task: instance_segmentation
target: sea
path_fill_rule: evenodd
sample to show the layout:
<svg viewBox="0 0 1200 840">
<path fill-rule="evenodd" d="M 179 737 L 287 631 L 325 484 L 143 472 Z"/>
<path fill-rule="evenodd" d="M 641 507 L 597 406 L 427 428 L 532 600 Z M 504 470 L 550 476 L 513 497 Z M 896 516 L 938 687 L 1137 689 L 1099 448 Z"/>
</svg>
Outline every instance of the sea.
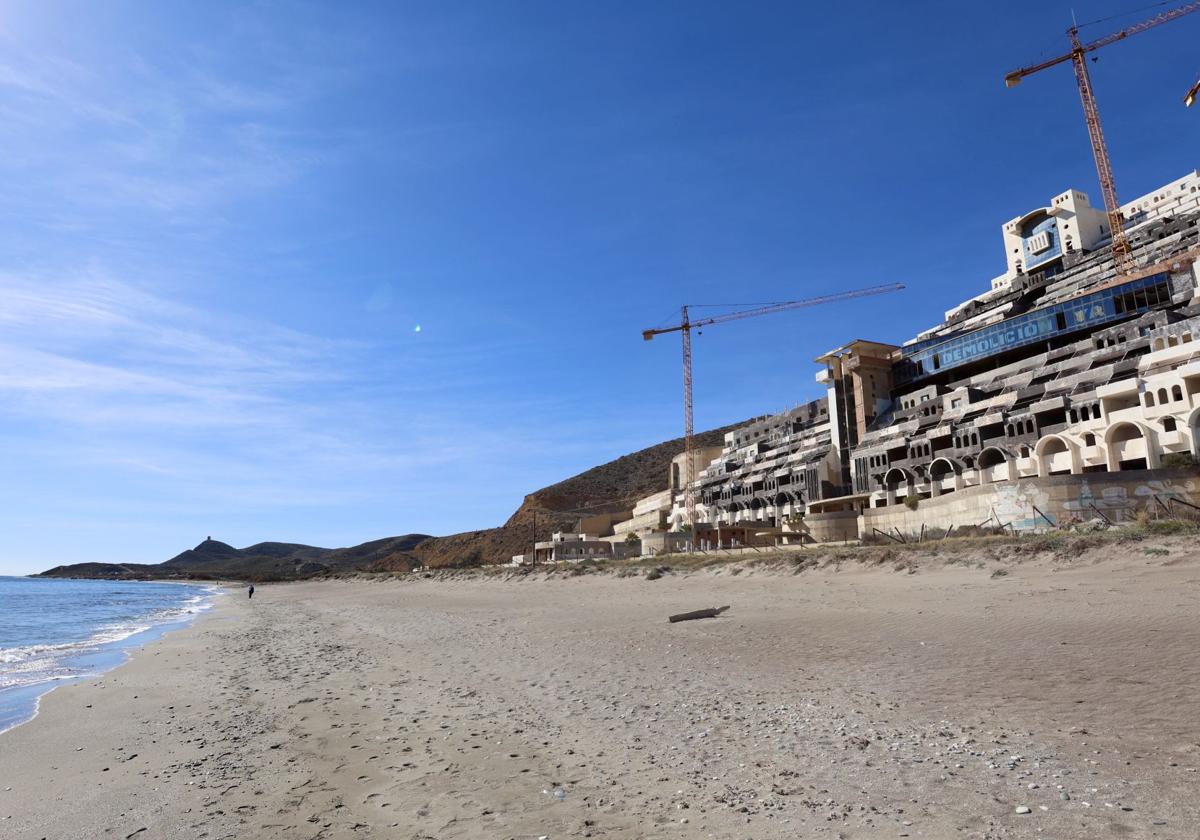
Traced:
<svg viewBox="0 0 1200 840">
<path fill-rule="evenodd" d="M 133 648 L 184 625 L 210 607 L 219 590 L 214 586 L 132 581 L 78 580 L 0 576 L 0 733 L 36 716 L 38 699 L 57 685 L 99 674 L 122 663 Z"/>
</svg>

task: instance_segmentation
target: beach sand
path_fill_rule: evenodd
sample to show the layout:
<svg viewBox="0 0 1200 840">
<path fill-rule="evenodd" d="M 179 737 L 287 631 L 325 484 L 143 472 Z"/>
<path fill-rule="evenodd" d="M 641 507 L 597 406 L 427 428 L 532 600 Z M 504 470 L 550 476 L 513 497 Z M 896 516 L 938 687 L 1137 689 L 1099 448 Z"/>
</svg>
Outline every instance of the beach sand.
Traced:
<svg viewBox="0 0 1200 840">
<path fill-rule="evenodd" d="M 114 672 L 49 693 L 36 719 L 0 737 L 0 838 L 614 838 L 659 837 L 1193 838 L 1200 835 L 1200 621 L 1200 551 L 1177 542 L 1148 553 L 1142 542 L 1066 559 L 983 566 L 924 564 L 914 572 L 853 564 L 802 572 L 709 570 L 657 579 L 595 575 L 558 579 L 346 582 L 261 586 L 252 602 L 236 589 L 196 625 L 151 644 Z M 668 625 L 668 613 L 727 604 L 732 608 L 718 619 Z"/>
</svg>

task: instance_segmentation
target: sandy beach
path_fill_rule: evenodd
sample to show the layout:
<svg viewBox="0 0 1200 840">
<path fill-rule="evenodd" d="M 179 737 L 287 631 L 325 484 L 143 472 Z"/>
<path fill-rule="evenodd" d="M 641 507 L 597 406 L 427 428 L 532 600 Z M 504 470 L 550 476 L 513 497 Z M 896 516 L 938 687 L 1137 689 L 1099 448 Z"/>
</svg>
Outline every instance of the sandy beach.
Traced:
<svg viewBox="0 0 1200 840">
<path fill-rule="evenodd" d="M 925 563 L 913 571 L 850 564 L 791 573 L 728 568 L 649 579 L 608 575 L 510 580 L 328 582 L 260 587 L 252 602 L 236 589 L 195 625 L 154 642 L 114 672 L 49 693 L 36 719 L 0 737 L 0 836 L 7 838 L 611 838 L 664 837 L 1195 838 L 1200 824 L 1200 727 L 1195 714 L 1200 675 L 1200 553 L 1180 542 L 1112 546 L 1096 556 L 971 564 Z M 668 625 L 668 613 L 727 604 L 732 608 L 718 619 Z"/>
</svg>

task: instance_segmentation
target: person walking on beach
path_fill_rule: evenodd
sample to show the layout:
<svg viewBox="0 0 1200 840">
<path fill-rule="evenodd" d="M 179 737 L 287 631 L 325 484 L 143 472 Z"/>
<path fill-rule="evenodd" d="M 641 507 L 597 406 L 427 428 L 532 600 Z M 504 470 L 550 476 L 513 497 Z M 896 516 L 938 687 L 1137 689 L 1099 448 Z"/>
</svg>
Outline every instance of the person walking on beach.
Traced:
<svg viewBox="0 0 1200 840">
<path fill-rule="evenodd" d="M 250 585 L 248 591 L 248 599 L 252 599 L 254 594 L 255 588 L 253 585 Z"/>
</svg>

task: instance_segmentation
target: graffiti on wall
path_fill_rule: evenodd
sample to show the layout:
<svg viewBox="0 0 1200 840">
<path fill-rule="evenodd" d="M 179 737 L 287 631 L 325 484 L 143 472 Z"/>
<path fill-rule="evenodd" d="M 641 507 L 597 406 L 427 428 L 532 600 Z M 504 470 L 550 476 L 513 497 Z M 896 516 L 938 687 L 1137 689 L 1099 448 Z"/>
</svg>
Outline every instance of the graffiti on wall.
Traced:
<svg viewBox="0 0 1200 840">
<path fill-rule="evenodd" d="M 1138 511 L 1168 508 L 1172 499 L 1195 505 L 1200 485 L 1190 480 L 1181 482 L 1170 479 L 1157 479 L 1135 484 L 1101 484 L 1095 488 L 1084 478 L 1075 497 L 1056 504 L 1051 502 L 1050 494 L 1028 481 L 993 485 L 994 491 L 988 500 L 992 513 L 1002 526 L 1022 530 L 1042 530 L 1068 522 L 1103 518 L 1113 521 L 1125 521 L 1135 518 Z"/>
<path fill-rule="evenodd" d="M 1191 501 L 1191 495 L 1196 488 L 1194 482 L 1190 480 L 1183 483 L 1167 480 L 1154 480 L 1138 486 L 1135 490 L 1136 496 L 1155 496 L 1163 500 L 1172 499 L 1178 499 L 1182 501 Z"/>
<path fill-rule="evenodd" d="M 1018 482 L 1004 485 L 995 485 L 995 491 L 989 500 L 992 512 L 1003 526 L 1023 530 L 1043 529 L 1057 524 L 1054 515 L 1047 510 L 1050 496 L 1035 485 L 1027 483 Z"/>
<path fill-rule="evenodd" d="M 1139 509 L 1156 506 L 1155 499 L 1167 505 L 1172 498 L 1189 503 L 1196 484 L 1191 481 L 1180 483 L 1169 479 L 1163 480 L 1156 479 L 1135 486 L 1131 495 L 1128 487 L 1120 485 L 1103 487 L 1097 496 L 1085 479 L 1082 483 L 1077 498 L 1063 503 L 1063 508 L 1073 515 L 1083 518 L 1089 518 L 1101 514 L 1111 519 L 1133 518 Z"/>
</svg>

